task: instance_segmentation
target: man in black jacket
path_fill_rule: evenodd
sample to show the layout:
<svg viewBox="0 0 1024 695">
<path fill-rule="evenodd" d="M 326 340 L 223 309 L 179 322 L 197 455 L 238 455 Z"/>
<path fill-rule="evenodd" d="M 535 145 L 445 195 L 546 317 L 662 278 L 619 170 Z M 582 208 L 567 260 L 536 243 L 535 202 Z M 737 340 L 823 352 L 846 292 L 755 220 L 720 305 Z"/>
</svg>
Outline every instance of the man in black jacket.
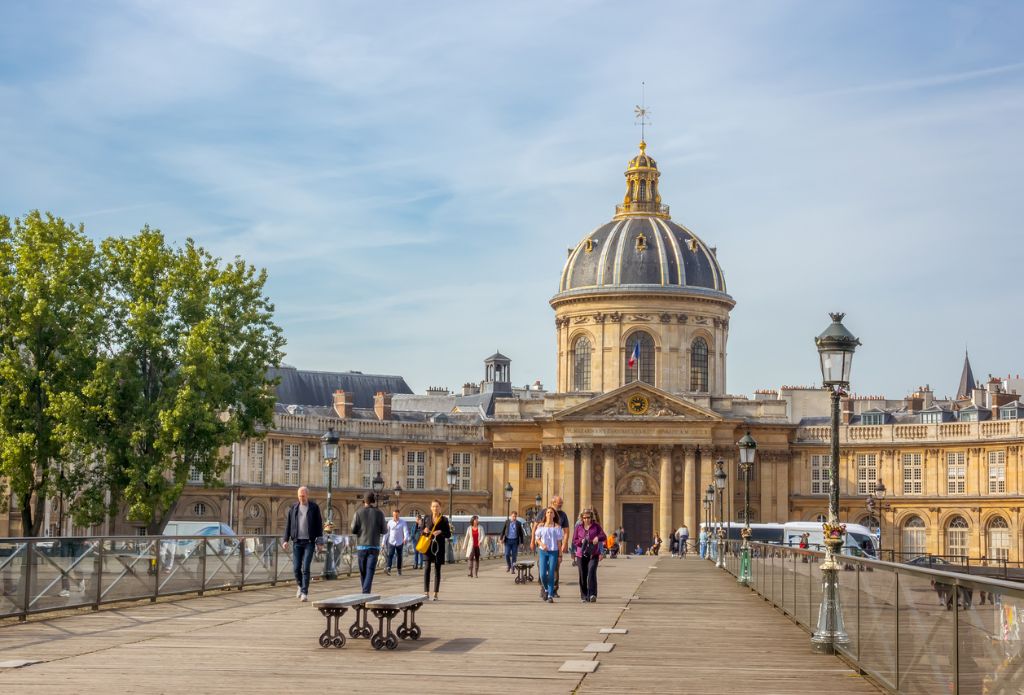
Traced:
<svg viewBox="0 0 1024 695">
<path fill-rule="evenodd" d="M 519 547 L 525 543 L 527 533 L 522 523 L 518 520 L 516 511 L 512 511 L 509 518 L 505 523 L 501 532 L 501 537 L 502 541 L 505 545 L 505 558 L 507 566 L 507 572 L 512 572 L 513 566 L 517 560 Z"/>
<path fill-rule="evenodd" d="M 303 486 L 297 490 L 298 501 L 288 510 L 282 547 L 287 551 L 289 542 L 292 543 L 293 568 L 297 584 L 296 596 L 303 602 L 308 601 L 308 591 L 310 579 L 310 568 L 315 547 L 322 547 L 323 523 L 319 506 L 309 499 L 307 487 Z"/>
<path fill-rule="evenodd" d="M 356 536 L 356 544 L 362 594 L 371 594 L 373 581 L 381 545 L 381 539 L 387 532 L 386 520 L 382 511 L 374 506 L 376 502 L 376 495 L 371 491 L 364 499 L 364 505 L 354 516 L 351 529 L 351 533 Z"/>
</svg>

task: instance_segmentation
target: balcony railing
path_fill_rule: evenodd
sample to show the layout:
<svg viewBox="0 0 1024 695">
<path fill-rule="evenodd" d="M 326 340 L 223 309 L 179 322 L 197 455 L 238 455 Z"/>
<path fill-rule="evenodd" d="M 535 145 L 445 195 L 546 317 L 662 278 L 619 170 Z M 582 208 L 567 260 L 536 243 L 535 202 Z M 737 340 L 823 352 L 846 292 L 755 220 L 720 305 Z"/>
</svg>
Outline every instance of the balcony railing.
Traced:
<svg viewBox="0 0 1024 695">
<path fill-rule="evenodd" d="M 442 423 L 429 423 L 390 421 L 356 420 L 279 413 L 274 415 L 273 431 L 290 433 L 322 435 L 329 428 L 333 428 L 341 439 L 381 439 L 411 441 L 483 443 L 485 439 L 484 428 L 480 426 Z"/>
<path fill-rule="evenodd" d="M 892 693 L 1024 693 L 1024 586 L 1009 582 L 906 565 L 842 556 L 839 580 L 842 607 L 849 643 L 838 651 Z M 815 632 L 822 591 L 822 553 L 753 542 L 751 588 L 806 630 Z M 729 541 L 725 568 L 735 576 L 739 571 L 739 542 Z"/>
<path fill-rule="evenodd" d="M 871 443 L 918 443 L 924 441 L 949 442 L 1004 438 L 1016 438 L 1024 436 L 1024 420 L 1003 420 L 999 421 L 925 424 L 853 425 L 844 425 L 840 427 L 840 441 L 849 444 Z M 831 431 L 829 426 L 816 425 L 797 428 L 796 441 L 804 443 L 826 443 L 830 441 Z"/>
</svg>

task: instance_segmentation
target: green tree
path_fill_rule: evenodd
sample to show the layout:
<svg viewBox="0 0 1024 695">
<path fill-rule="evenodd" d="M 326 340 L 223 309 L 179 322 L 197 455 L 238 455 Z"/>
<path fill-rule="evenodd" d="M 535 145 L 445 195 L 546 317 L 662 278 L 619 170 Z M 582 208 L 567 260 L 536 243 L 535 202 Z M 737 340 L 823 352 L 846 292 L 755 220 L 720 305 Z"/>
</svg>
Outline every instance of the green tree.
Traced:
<svg viewBox="0 0 1024 695">
<path fill-rule="evenodd" d="M 40 534 L 47 497 L 59 487 L 67 492 L 68 479 L 59 477 L 60 465 L 69 454 L 57 432 L 63 425 L 64 406 L 75 399 L 95 367 L 101 318 L 98 304 L 102 285 L 94 246 L 80 225 L 77 229 L 58 218 L 33 211 L 20 220 L 0 216 L 0 471 L 19 500 L 24 535 L 36 536 Z"/>
<path fill-rule="evenodd" d="M 145 522 L 149 533 L 160 533 L 193 471 L 203 476 L 206 485 L 217 485 L 230 460 L 228 445 L 256 434 L 259 426 L 272 421 L 275 396 L 266 369 L 280 364 L 284 342 L 280 328 L 273 323 L 273 306 L 263 292 L 267 274 L 237 258 L 224 265 L 189 239 L 182 249 L 169 247 L 160 231 L 147 227 L 134 237 L 106 239 L 101 246 L 101 264 L 106 284 L 104 311 L 107 321 L 105 354 L 83 390 L 84 403 L 81 441 L 94 443 L 104 462 L 105 479 L 115 505 L 124 507 L 130 520 Z"/>
</svg>

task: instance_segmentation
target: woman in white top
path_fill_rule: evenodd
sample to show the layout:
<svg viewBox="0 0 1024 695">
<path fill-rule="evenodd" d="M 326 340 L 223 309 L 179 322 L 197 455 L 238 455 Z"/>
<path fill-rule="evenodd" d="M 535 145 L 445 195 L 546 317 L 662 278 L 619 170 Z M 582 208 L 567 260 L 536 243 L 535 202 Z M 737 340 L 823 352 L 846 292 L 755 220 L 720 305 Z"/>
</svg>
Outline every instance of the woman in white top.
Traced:
<svg viewBox="0 0 1024 695">
<path fill-rule="evenodd" d="M 540 580 L 544 589 L 543 600 L 553 603 L 555 576 L 559 555 L 559 550 L 564 534 L 559 521 L 559 517 L 553 506 L 545 509 L 543 519 L 537 526 L 534 532 L 534 542 L 538 550 L 540 566 Z"/>
</svg>

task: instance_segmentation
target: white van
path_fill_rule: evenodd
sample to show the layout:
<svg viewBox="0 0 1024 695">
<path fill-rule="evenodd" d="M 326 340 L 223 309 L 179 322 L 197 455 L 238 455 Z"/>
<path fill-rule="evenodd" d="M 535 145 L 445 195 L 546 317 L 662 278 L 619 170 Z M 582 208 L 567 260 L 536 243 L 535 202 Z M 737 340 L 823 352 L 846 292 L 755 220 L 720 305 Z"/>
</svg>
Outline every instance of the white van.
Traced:
<svg viewBox="0 0 1024 695">
<path fill-rule="evenodd" d="M 208 551 L 219 554 L 227 554 L 234 551 L 238 546 L 235 532 L 226 524 L 216 522 L 173 520 L 168 522 L 163 532 L 163 536 L 197 536 L 212 537 L 207 543 Z M 197 540 L 191 539 L 180 539 L 182 540 L 161 543 L 162 552 L 169 553 L 173 548 L 173 554 L 179 557 L 190 556 L 198 546 Z"/>
<path fill-rule="evenodd" d="M 875 558 L 877 554 L 875 537 L 870 529 L 862 525 L 847 523 L 845 540 L 842 553 L 848 555 Z M 783 545 L 798 546 L 802 535 L 807 532 L 810 549 L 824 549 L 824 538 L 823 523 L 815 521 L 801 521 L 799 522 L 787 522 L 784 526 L 784 532 Z"/>
</svg>

